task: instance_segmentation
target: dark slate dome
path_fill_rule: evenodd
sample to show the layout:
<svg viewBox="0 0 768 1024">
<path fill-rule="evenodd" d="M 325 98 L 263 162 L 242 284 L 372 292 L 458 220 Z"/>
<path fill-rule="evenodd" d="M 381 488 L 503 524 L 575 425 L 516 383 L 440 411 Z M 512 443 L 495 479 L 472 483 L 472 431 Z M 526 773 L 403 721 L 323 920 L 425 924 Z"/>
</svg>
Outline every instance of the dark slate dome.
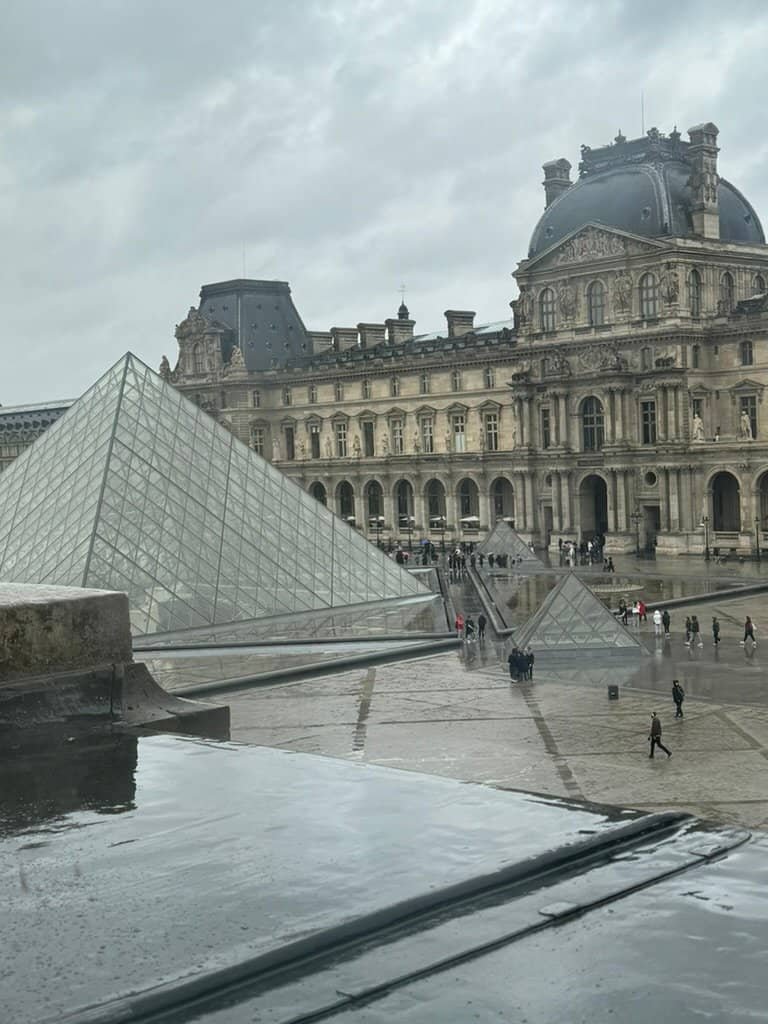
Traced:
<svg viewBox="0 0 768 1024">
<path fill-rule="evenodd" d="M 682 141 L 676 131 L 665 137 L 652 128 L 647 137 L 627 142 L 620 134 L 613 145 L 594 150 L 583 146 L 579 180 L 564 191 L 547 207 L 533 232 L 529 249 L 529 257 L 537 256 L 576 229 L 589 222 L 597 222 L 645 237 L 693 236 L 690 144 Z M 758 216 L 743 195 L 727 181 L 720 179 L 718 189 L 720 239 L 727 242 L 765 244 L 765 238 Z"/>
</svg>

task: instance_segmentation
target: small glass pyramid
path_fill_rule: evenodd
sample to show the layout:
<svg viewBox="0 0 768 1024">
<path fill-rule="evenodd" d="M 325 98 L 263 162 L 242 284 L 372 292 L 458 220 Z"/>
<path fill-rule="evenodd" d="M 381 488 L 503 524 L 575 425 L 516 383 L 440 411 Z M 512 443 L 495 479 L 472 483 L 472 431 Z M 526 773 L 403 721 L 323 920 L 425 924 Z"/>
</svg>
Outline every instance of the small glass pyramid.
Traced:
<svg viewBox="0 0 768 1024">
<path fill-rule="evenodd" d="M 642 649 L 639 639 L 632 635 L 574 573 L 568 573 L 549 594 L 541 606 L 528 621 L 514 636 L 514 644 L 519 647 L 532 647 L 535 652 L 568 653 L 578 650 L 611 650 L 622 649 L 639 653 Z"/>
<path fill-rule="evenodd" d="M 426 589 L 389 557 L 238 440 L 131 354 L 125 355 L 0 477 L 0 579 L 9 582 L 45 583 L 127 591 L 134 633 L 143 634 L 426 594 Z"/>
<path fill-rule="evenodd" d="M 544 564 L 506 520 L 499 520 L 488 536 L 478 547 L 478 551 L 486 555 L 491 553 L 495 555 L 504 554 L 531 567 L 542 568 Z"/>
</svg>

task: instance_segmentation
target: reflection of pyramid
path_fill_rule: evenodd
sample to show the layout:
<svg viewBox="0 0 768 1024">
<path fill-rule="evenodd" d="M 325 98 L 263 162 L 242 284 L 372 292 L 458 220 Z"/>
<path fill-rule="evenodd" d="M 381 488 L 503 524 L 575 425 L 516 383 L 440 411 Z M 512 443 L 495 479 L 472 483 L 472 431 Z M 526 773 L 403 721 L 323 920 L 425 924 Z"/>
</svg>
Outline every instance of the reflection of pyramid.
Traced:
<svg viewBox="0 0 768 1024">
<path fill-rule="evenodd" d="M 514 636 L 515 645 L 519 647 L 531 646 L 536 652 L 569 654 L 578 651 L 599 651 L 618 650 L 641 653 L 640 641 L 626 629 L 575 574 L 569 572 L 549 594 L 541 606 L 530 619 Z"/>
<path fill-rule="evenodd" d="M 0 477 L 0 578 L 9 582 L 47 583 L 127 591 L 134 633 L 149 633 L 313 609 L 331 608 L 428 593 L 406 571 L 252 451 L 133 356 L 124 356 Z"/>
<path fill-rule="evenodd" d="M 495 555 L 506 554 L 512 559 L 521 560 L 523 565 L 527 564 L 531 567 L 535 566 L 540 568 L 543 564 L 506 520 L 500 520 L 485 540 L 478 546 L 478 550 L 485 555 L 491 553 Z"/>
</svg>

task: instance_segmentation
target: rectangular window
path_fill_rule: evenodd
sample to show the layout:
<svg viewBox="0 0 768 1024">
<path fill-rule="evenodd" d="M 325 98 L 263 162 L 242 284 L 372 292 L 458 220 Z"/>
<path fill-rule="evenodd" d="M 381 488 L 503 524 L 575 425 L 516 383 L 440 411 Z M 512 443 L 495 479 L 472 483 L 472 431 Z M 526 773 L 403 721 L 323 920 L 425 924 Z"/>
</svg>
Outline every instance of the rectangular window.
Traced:
<svg viewBox="0 0 768 1024">
<path fill-rule="evenodd" d="M 656 404 L 655 400 L 641 401 L 641 417 L 642 439 L 642 444 L 656 444 Z"/>
<path fill-rule="evenodd" d="M 404 453 L 404 442 L 403 423 L 402 419 L 396 418 L 391 421 L 392 449 L 394 454 L 398 455 Z"/>
<path fill-rule="evenodd" d="M 462 414 L 453 414 L 452 419 L 453 449 L 458 453 L 466 452 L 465 416 Z"/>
<path fill-rule="evenodd" d="M 294 428 L 291 426 L 286 426 L 284 429 L 285 442 L 286 446 L 286 460 L 295 460 L 295 441 Z"/>
<path fill-rule="evenodd" d="M 700 346 L 695 344 L 692 348 L 692 368 L 697 370 L 700 366 Z"/>
<path fill-rule="evenodd" d="M 692 398 L 692 417 L 697 418 L 695 417 L 701 418 L 702 416 L 703 400 L 699 398 Z"/>
<path fill-rule="evenodd" d="M 226 392 L 222 390 L 220 393 L 220 408 L 223 409 L 227 408 L 227 396 Z"/>
<path fill-rule="evenodd" d="M 371 457 L 375 456 L 375 444 L 374 423 L 370 420 L 362 422 L 363 442 L 363 454 L 367 457 Z"/>
<path fill-rule="evenodd" d="M 390 381 L 390 393 L 392 397 L 399 397 L 400 393 L 400 380 L 396 377 L 392 377 Z"/>
<path fill-rule="evenodd" d="M 253 426 L 250 429 L 250 446 L 254 452 L 261 456 L 265 455 L 264 454 L 265 428 L 261 427 Z"/>
<path fill-rule="evenodd" d="M 310 447 L 311 457 L 314 459 L 320 459 L 320 428 L 319 424 L 314 423 L 310 425 Z"/>
<path fill-rule="evenodd" d="M 740 408 L 742 416 L 746 413 L 749 420 L 752 438 L 757 438 L 757 400 L 756 396 L 746 396 L 740 398 Z"/>
<path fill-rule="evenodd" d="M 541 409 L 541 446 L 543 449 L 547 449 L 551 447 L 551 434 L 550 413 L 550 409 L 545 407 Z"/>
<path fill-rule="evenodd" d="M 338 457 L 347 457 L 347 424 L 343 422 L 340 422 L 335 425 L 336 449 L 336 453 Z"/>
<path fill-rule="evenodd" d="M 284 406 L 292 406 L 292 393 L 291 388 L 284 388 L 282 393 L 283 401 Z"/>
<path fill-rule="evenodd" d="M 422 373 L 420 376 L 420 394 L 425 395 L 429 393 L 430 387 L 430 379 L 428 373 Z"/>
<path fill-rule="evenodd" d="M 261 395 L 259 390 L 253 390 L 251 396 L 252 406 L 256 408 L 260 407 L 261 403 Z"/>
<path fill-rule="evenodd" d="M 342 382 L 336 381 L 334 387 L 334 391 L 335 401 L 339 402 L 343 401 L 344 397 L 344 387 Z"/>
<path fill-rule="evenodd" d="M 748 366 L 753 364 L 753 346 L 751 341 L 743 341 L 740 346 L 741 366 Z"/>
<path fill-rule="evenodd" d="M 484 417 L 485 445 L 486 450 L 494 452 L 499 450 L 499 438 L 498 413 L 486 413 Z"/>
<path fill-rule="evenodd" d="M 422 443 L 422 449 L 425 454 L 431 454 L 435 452 L 434 441 L 434 424 L 433 417 L 430 416 L 422 418 L 420 422 Z"/>
</svg>

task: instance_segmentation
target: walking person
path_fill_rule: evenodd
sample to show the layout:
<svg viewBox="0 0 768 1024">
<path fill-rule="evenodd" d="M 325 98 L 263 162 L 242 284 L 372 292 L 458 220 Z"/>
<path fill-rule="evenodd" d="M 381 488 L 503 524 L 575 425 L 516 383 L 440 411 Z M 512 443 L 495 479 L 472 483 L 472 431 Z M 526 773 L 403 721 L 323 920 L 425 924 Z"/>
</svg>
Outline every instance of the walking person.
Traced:
<svg viewBox="0 0 768 1024">
<path fill-rule="evenodd" d="M 483 640 L 485 637 L 485 630 L 487 622 L 485 615 L 481 613 L 478 618 L 478 640 Z"/>
<path fill-rule="evenodd" d="M 691 639 L 691 630 L 692 622 L 690 616 L 686 616 L 685 625 L 685 645 L 690 647 Z"/>
<path fill-rule="evenodd" d="M 670 633 L 671 619 L 669 613 L 666 608 L 662 613 L 662 623 L 664 630 L 665 638 L 670 638 Z"/>
<path fill-rule="evenodd" d="M 678 680 L 674 679 L 672 687 L 672 695 L 676 710 L 674 718 L 684 718 L 683 713 L 682 706 L 685 695 L 684 691 Z"/>
<path fill-rule="evenodd" d="M 657 746 L 666 753 L 668 758 L 672 756 L 671 752 L 662 742 L 662 729 L 661 722 L 654 711 L 651 715 L 650 733 L 648 738 L 651 744 L 650 749 L 649 758 L 653 759 L 655 747 Z"/>
<path fill-rule="evenodd" d="M 700 633 L 700 625 L 696 615 L 692 615 L 691 620 L 691 646 L 703 647 L 703 642 Z"/>
<path fill-rule="evenodd" d="M 719 620 L 713 616 L 712 621 L 712 627 L 713 643 L 716 648 L 720 641 L 720 627 Z"/>
<path fill-rule="evenodd" d="M 464 633 L 465 623 L 463 615 L 459 612 L 456 616 L 455 623 L 455 627 L 459 638 L 463 640 Z"/>
<path fill-rule="evenodd" d="M 517 648 L 514 646 L 508 658 L 508 663 L 510 676 L 510 680 L 517 683 L 519 676 L 519 653 Z"/>
<path fill-rule="evenodd" d="M 659 638 L 662 634 L 662 615 L 659 609 L 655 609 L 653 613 L 653 617 L 654 635 Z"/>
<path fill-rule="evenodd" d="M 744 627 L 744 639 L 740 642 L 741 646 L 745 644 L 748 638 L 751 639 L 752 643 L 757 647 L 754 631 L 754 625 L 750 616 L 746 616 Z"/>
</svg>

